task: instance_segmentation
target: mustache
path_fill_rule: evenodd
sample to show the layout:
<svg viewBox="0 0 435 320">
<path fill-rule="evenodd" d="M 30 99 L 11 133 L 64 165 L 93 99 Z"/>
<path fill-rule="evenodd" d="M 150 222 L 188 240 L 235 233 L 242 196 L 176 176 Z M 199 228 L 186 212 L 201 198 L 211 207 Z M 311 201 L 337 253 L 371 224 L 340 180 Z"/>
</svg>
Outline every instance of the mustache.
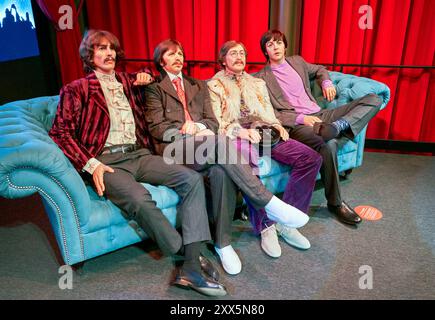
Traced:
<svg viewBox="0 0 435 320">
<path fill-rule="evenodd" d="M 239 63 L 244 64 L 244 62 L 240 60 L 236 61 L 232 64 L 235 65 Z"/>
<path fill-rule="evenodd" d="M 114 61 L 116 60 L 112 57 L 108 57 L 103 61 L 106 62 L 110 61 Z"/>
</svg>

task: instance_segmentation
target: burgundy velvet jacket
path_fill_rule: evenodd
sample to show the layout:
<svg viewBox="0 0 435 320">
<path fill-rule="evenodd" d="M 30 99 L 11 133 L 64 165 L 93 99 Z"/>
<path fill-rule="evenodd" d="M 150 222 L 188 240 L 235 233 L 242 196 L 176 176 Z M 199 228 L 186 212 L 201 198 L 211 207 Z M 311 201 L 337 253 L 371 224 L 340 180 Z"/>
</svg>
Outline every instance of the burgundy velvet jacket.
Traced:
<svg viewBox="0 0 435 320">
<path fill-rule="evenodd" d="M 76 80 L 62 88 L 60 94 L 60 99 L 55 119 L 49 135 L 69 159 L 77 170 L 81 172 L 83 168 L 90 158 L 98 156 L 101 152 L 108 137 L 110 126 L 109 112 L 101 86 L 94 72 L 92 72 L 87 77 Z M 135 121 L 137 143 L 143 147 L 149 147 L 145 120 L 144 105 L 138 88 L 132 85 L 135 80 L 135 77 L 126 73 L 116 73 L 116 78 L 123 86 L 124 92 L 129 102 L 132 109 Z"/>
</svg>

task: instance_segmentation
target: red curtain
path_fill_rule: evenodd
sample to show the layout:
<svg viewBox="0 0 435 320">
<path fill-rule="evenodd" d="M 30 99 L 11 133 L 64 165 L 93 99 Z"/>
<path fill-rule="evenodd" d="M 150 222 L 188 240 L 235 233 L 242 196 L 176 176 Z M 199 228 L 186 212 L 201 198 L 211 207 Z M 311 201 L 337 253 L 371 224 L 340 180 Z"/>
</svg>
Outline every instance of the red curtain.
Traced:
<svg viewBox="0 0 435 320">
<path fill-rule="evenodd" d="M 78 52 L 80 43 L 82 38 L 78 22 L 76 8 L 74 0 L 36 0 L 39 6 L 46 16 L 52 23 L 56 30 L 56 37 L 59 60 L 61 71 L 62 84 L 66 84 L 83 76 L 84 74 Z M 59 30 L 58 21 L 64 13 L 59 13 L 59 8 L 64 5 L 69 5 L 73 11 L 73 24 L 71 29 Z"/>
<path fill-rule="evenodd" d="M 435 28 L 433 22 L 435 15 L 435 4 L 432 0 L 304 0 L 301 48 L 301 54 L 310 62 L 367 64 L 412 65 L 434 65 L 435 41 Z M 433 69 L 360 68 L 347 67 L 342 72 L 369 77 L 387 84 L 391 91 L 391 100 L 386 109 L 382 111 L 369 123 L 367 138 L 435 142 L 435 95 L 433 90 L 435 86 Z M 359 21 L 363 15 L 358 9 L 364 5 L 370 5 L 373 11 L 373 29 L 362 30 L 359 26 Z"/>
<path fill-rule="evenodd" d="M 169 38 L 175 38 L 181 42 L 185 50 L 187 60 L 193 60 L 216 61 L 219 48 L 225 41 L 233 39 L 242 41 L 246 45 L 248 52 L 248 61 L 264 61 L 259 45 L 259 40 L 261 36 L 268 28 L 269 0 L 173 0 L 131 0 L 127 1 L 115 0 L 93 0 L 86 2 L 88 16 L 89 28 L 109 30 L 118 36 L 126 53 L 126 58 L 152 59 L 154 47 L 163 40 Z M 203 63 L 196 65 L 190 69 L 190 75 L 202 79 L 210 78 L 217 70 L 215 64 Z M 128 63 L 125 68 L 130 71 L 149 65 L 142 63 Z M 249 67 L 249 71 L 257 70 L 259 66 Z"/>
</svg>

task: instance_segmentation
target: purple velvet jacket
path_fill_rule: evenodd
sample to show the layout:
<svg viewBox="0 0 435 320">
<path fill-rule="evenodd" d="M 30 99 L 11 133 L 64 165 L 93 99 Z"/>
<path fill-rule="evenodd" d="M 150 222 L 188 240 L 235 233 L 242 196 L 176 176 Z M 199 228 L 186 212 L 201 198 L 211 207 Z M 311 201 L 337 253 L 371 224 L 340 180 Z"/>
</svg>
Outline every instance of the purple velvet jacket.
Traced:
<svg viewBox="0 0 435 320">
<path fill-rule="evenodd" d="M 108 137 L 110 126 L 110 119 L 109 112 L 101 86 L 94 72 L 92 72 L 87 77 L 76 80 L 62 88 L 60 94 L 60 99 L 55 119 L 49 135 L 69 159 L 77 170 L 81 172 L 83 168 L 90 158 L 95 157 L 100 154 Z M 126 73 L 116 73 L 116 78 L 123 86 L 124 92 L 129 102 L 132 109 L 135 121 L 137 143 L 143 147 L 149 147 L 149 142 L 146 127 L 144 109 L 145 104 L 143 102 L 138 88 L 132 85 L 135 80 L 135 77 Z"/>
</svg>

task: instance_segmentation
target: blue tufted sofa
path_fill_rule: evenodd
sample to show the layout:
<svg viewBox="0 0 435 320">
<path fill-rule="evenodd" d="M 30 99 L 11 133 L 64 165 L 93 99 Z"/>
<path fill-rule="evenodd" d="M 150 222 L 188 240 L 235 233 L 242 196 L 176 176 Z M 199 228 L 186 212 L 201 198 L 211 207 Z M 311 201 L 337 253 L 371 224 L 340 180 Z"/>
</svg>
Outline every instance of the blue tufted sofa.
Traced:
<svg viewBox="0 0 435 320">
<path fill-rule="evenodd" d="M 70 266 L 98 256 L 141 241 L 148 236 L 132 221 L 127 221 L 116 206 L 104 198 L 97 195 L 90 186 L 85 185 L 82 179 L 62 152 L 47 134 L 56 112 L 59 96 L 51 96 L 13 102 L 0 106 L 0 196 L 11 199 L 26 197 L 36 192 L 40 194 L 59 246 L 64 262 Z M 383 84 L 370 79 L 335 72 L 331 72 L 331 77 L 337 88 L 338 94 L 334 102 L 326 103 L 318 86 L 314 85 L 314 94 L 323 108 L 333 108 L 370 93 L 378 94 L 383 100 L 383 109 L 391 98 L 389 88 Z M 261 178 L 266 187 L 274 193 L 283 192 L 290 169 L 273 161 L 262 159 L 260 163 Z M 338 157 L 340 172 L 358 167 L 362 164 L 364 143 L 366 128 L 354 141 L 350 141 L 341 146 Z M 162 186 L 145 185 L 160 208 L 172 224 L 176 225 L 176 207 L 179 198 L 174 191 Z"/>
</svg>

